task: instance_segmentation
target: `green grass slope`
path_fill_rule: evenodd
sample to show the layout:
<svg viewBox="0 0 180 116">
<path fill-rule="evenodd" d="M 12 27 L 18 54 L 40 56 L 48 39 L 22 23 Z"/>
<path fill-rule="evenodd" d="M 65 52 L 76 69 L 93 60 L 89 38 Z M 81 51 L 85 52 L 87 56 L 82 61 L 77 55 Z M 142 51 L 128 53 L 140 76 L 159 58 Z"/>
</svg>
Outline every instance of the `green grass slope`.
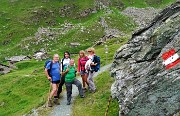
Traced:
<svg viewBox="0 0 180 116">
<path fill-rule="evenodd" d="M 32 61 L 25 61 L 17 63 L 16 65 L 19 69 L 14 70 L 10 73 L 5 75 L 1 75 L 0 80 L 1 81 L 0 88 L 0 103 L 1 103 L 5 104 L 0 108 L 0 116 L 3 115 L 7 116 L 16 115 L 21 115 L 27 113 L 28 113 L 34 108 L 41 106 L 46 102 L 49 88 L 49 82 L 45 76 L 43 72 L 43 66 L 45 61 L 43 61 L 39 62 L 34 60 Z M 126 42 L 127 42 L 127 38 L 120 38 L 121 42 L 119 43 L 113 43 L 116 42 L 116 39 L 112 39 L 112 40 L 107 42 L 108 47 L 110 52 L 109 51 L 107 63 L 113 62 L 112 61 L 114 53 L 119 47 L 120 46 Z M 101 62 L 102 66 L 106 64 L 106 55 L 104 52 L 104 45 L 103 45 L 96 47 L 96 52 L 101 58 Z M 77 61 L 78 56 L 76 55 L 72 57 Z"/>
<path fill-rule="evenodd" d="M 108 63 L 112 62 L 113 56 L 115 51 L 128 40 L 129 36 L 136 25 L 130 18 L 124 16 L 119 13 L 125 8 L 129 6 L 138 7 L 147 7 L 151 6 L 161 8 L 175 1 L 176 0 L 112 0 L 108 7 L 114 12 L 111 14 L 106 14 L 106 9 L 99 9 L 99 7 L 96 3 L 99 1 L 104 2 L 104 0 L 86 0 L 86 2 L 83 0 L 0 0 L 0 63 L 6 63 L 3 58 L 8 57 L 15 55 L 32 55 L 33 53 L 41 48 L 46 48 L 49 54 L 59 53 L 62 58 L 62 54 L 66 49 L 73 53 L 77 53 L 80 49 L 85 49 L 93 45 L 95 41 L 99 40 L 104 34 L 104 29 L 99 22 L 101 16 L 105 19 L 107 23 L 110 28 L 117 28 L 128 36 L 126 37 L 115 38 L 106 42 L 108 46 L 109 50 L 108 59 Z M 40 106 L 45 103 L 47 99 L 47 95 L 49 87 L 49 83 L 43 73 L 43 69 L 44 61 L 40 62 L 33 60 L 30 61 L 25 61 L 17 63 L 16 66 L 19 68 L 14 70 L 10 73 L 6 75 L 0 75 L 0 116 L 7 116 L 22 115 L 28 113 L 31 109 L 36 108 Z M 37 44 L 32 43 L 39 40 L 34 36 L 37 31 L 39 27 L 52 28 L 61 28 L 64 22 L 69 22 L 73 24 L 73 28 L 71 28 L 64 34 L 57 34 L 57 37 L 55 39 L 51 40 L 46 36 L 43 35 L 44 40 Z M 106 62 L 106 56 L 104 52 L 104 44 L 96 47 L 97 54 L 101 57 L 102 67 Z M 92 13 L 86 16 L 81 16 L 80 13 L 87 9 L 97 7 L 97 13 Z M 69 42 L 78 42 L 81 44 L 79 47 L 75 48 L 69 46 Z M 66 8 L 63 15 L 62 8 Z M 73 56 L 77 62 L 77 55 Z M 27 44 L 29 47 L 27 50 L 25 47 Z M 50 46 L 46 47 L 47 43 Z M 101 89 L 100 85 L 97 86 Z M 108 91 L 107 94 L 111 94 Z M 34 74 L 34 70 L 36 70 Z M 105 102 L 106 100 L 102 101 Z"/>
<path fill-rule="evenodd" d="M 76 99 L 73 105 L 73 111 L 72 116 L 103 116 L 105 114 L 108 103 L 108 102 L 110 95 L 110 88 L 113 82 L 114 82 L 113 78 L 110 78 L 110 76 L 109 71 L 107 71 L 101 74 L 96 78 L 95 77 L 95 82 L 97 89 L 96 93 L 91 94 L 93 93 L 86 92 L 86 95 L 87 97 L 83 99 L 77 98 Z M 117 100 L 115 98 L 110 104 L 109 109 L 108 116 L 118 116 L 119 105 Z"/>
<path fill-rule="evenodd" d="M 48 50 L 51 51 L 51 49 L 56 50 L 56 49 L 61 50 L 68 49 L 65 47 L 59 47 L 64 45 L 56 44 L 58 43 L 68 43 L 68 40 L 79 42 L 82 40 L 86 41 L 87 45 L 83 45 L 74 50 L 76 51 L 83 48 L 87 48 L 89 46 L 93 44 L 91 43 L 97 40 L 104 35 L 102 26 L 98 23 L 100 17 L 110 17 L 111 22 L 114 22 L 111 27 L 117 25 L 118 29 L 123 29 L 120 31 L 130 32 L 134 26 L 131 20 L 126 22 L 127 18 L 119 14 L 119 11 L 129 6 L 140 7 L 147 7 L 151 6 L 158 7 L 163 7 L 168 4 L 169 4 L 176 0 L 116 0 L 112 0 L 109 5 L 112 10 L 116 10 L 111 16 L 105 15 L 104 10 L 100 10 L 97 1 L 101 1 L 102 3 L 107 4 L 107 0 L 86 0 L 86 3 L 82 0 L 35 0 L 1 0 L 0 3 L 1 7 L 0 8 L 0 57 L 1 63 L 5 57 L 22 54 L 27 55 L 32 55 L 34 51 L 38 50 L 43 47 L 45 47 L 45 42 L 38 45 L 31 44 L 29 50 L 24 49 L 24 46 L 28 44 L 31 41 L 37 41 L 37 38 L 33 38 L 29 40 L 25 40 L 25 38 L 33 36 L 37 31 L 38 27 L 45 27 L 58 28 L 65 22 L 70 22 L 76 26 L 76 28 L 71 29 L 68 33 L 64 35 L 60 35 L 56 38 L 57 40 L 47 42 L 45 37 L 44 41 L 50 45 Z M 91 13 L 86 16 L 81 16 L 80 13 L 89 8 L 94 9 L 92 8 L 97 8 L 97 13 Z M 78 30 L 82 26 L 86 27 L 84 33 Z M 128 24 L 128 27 L 123 26 Z M 14 51 L 15 48 L 18 52 Z M 82 25 L 80 27 L 77 25 Z"/>
</svg>

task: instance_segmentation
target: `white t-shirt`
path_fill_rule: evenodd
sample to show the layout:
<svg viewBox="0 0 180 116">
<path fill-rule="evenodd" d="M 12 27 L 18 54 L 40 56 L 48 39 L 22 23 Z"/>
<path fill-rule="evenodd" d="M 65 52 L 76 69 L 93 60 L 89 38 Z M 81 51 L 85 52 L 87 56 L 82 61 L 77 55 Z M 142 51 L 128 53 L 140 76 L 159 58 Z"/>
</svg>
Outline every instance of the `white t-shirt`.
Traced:
<svg viewBox="0 0 180 116">
<path fill-rule="evenodd" d="M 71 59 L 70 58 L 63 58 L 63 59 L 61 59 L 61 63 L 63 64 L 61 65 L 61 70 L 63 71 L 62 69 L 62 65 L 63 65 L 63 67 L 70 65 L 70 61 Z M 62 60 L 63 60 L 63 63 L 62 63 Z M 74 65 L 75 66 L 75 64 Z M 64 60 L 63 60 L 64 59 Z"/>
<path fill-rule="evenodd" d="M 70 58 L 63 58 L 63 59 L 61 59 L 61 63 L 63 64 L 61 65 L 61 70 L 63 71 L 62 67 L 64 67 L 70 64 Z M 62 60 L 64 61 L 62 62 Z M 64 60 L 63 59 L 64 59 Z M 62 66 L 63 65 L 63 66 Z"/>
</svg>

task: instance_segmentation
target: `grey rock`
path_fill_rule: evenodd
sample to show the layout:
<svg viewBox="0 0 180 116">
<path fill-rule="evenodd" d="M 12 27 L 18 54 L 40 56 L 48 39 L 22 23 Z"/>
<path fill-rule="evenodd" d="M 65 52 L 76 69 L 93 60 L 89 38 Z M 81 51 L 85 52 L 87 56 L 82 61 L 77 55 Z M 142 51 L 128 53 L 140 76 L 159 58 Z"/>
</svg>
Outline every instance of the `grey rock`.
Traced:
<svg viewBox="0 0 180 116">
<path fill-rule="evenodd" d="M 90 14 L 95 13 L 97 12 L 96 8 L 90 8 L 86 9 L 80 12 L 80 16 L 83 17 L 89 16 Z"/>
<path fill-rule="evenodd" d="M 127 16 L 132 17 L 134 21 L 138 24 L 138 26 L 142 27 L 141 28 L 145 26 L 149 23 L 150 23 L 151 20 L 159 13 L 160 9 L 156 9 L 151 7 L 147 8 L 139 8 L 130 7 L 126 8 L 126 9 L 122 11 L 122 15 L 123 14 Z"/>
<path fill-rule="evenodd" d="M 116 79 L 111 88 L 112 95 L 114 98 L 118 98 L 120 107 L 119 116 L 164 116 L 177 115 L 180 110 L 180 63 L 170 69 L 166 69 L 163 63 L 162 54 L 163 54 L 171 49 L 175 49 L 176 53 L 180 56 L 180 1 L 175 3 L 163 10 L 152 20 L 150 24 L 134 33 L 129 41 L 124 45 L 118 49 L 114 57 L 114 61 L 111 67 L 111 75 Z"/>
<path fill-rule="evenodd" d="M 10 72 L 11 70 L 12 69 L 8 66 L 3 64 L 0 64 L 0 74 L 6 74 Z M 2 106 L 1 104 L 0 106 Z"/>
<path fill-rule="evenodd" d="M 41 50 L 35 52 L 33 56 L 34 58 L 35 59 L 39 61 L 44 60 L 42 59 L 47 59 L 49 56 L 45 50 L 45 49 L 42 48 Z"/>
<path fill-rule="evenodd" d="M 80 43 L 76 42 L 73 42 L 69 44 L 73 47 L 77 47 L 80 46 Z"/>
<path fill-rule="evenodd" d="M 13 56 L 9 58 L 6 58 L 7 61 L 13 62 L 17 62 L 26 60 L 30 60 L 32 58 L 28 56 Z"/>
</svg>

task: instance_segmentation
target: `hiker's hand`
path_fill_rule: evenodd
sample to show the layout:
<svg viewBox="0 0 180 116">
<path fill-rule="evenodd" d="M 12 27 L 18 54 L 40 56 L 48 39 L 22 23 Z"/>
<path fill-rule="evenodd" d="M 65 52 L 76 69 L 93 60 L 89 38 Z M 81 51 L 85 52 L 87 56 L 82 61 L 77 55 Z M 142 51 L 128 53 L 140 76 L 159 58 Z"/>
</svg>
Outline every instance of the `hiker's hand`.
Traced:
<svg viewBox="0 0 180 116">
<path fill-rule="evenodd" d="M 67 68 L 66 71 L 66 73 L 69 72 L 69 68 Z"/>
<path fill-rule="evenodd" d="M 96 66 L 96 63 L 95 65 L 93 61 L 90 65 L 92 66 Z"/>
<path fill-rule="evenodd" d="M 80 72 L 77 72 L 77 75 L 80 76 Z"/>
<path fill-rule="evenodd" d="M 48 77 L 48 80 L 51 81 L 52 81 L 51 77 Z"/>
</svg>

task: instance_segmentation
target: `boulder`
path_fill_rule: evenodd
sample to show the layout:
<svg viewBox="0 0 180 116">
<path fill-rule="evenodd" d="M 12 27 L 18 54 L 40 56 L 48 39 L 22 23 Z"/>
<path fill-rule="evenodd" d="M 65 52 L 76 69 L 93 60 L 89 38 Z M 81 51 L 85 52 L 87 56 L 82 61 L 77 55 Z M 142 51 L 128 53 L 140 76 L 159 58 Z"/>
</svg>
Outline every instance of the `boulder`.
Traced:
<svg viewBox="0 0 180 116">
<path fill-rule="evenodd" d="M 35 52 L 33 56 L 34 58 L 35 59 L 39 61 L 44 60 L 42 59 L 46 59 L 50 56 L 47 54 L 48 53 L 44 51 L 46 50 L 42 49 L 40 50 Z"/>
<path fill-rule="evenodd" d="M 81 46 L 79 45 L 81 44 L 77 42 L 74 42 L 70 43 L 70 46 L 75 47 Z"/>
<path fill-rule="evenodd" d="M 6 58 L 6 62 L 7 61 L 15 63 L 20 61 L 29 60 L 32 58 L 28 56 L 24 56 L 20 55 L 22 56 L 13 56 L 9 58 Z"/>
<path fill-rule="evenodd" d="M 113 84 L 111 88 L 112 96 L 118 99 L 119 103 L 119 115 L 122 116 L 177 116 L 180 111 L 180 63 L 178 63 L 169 69 L 162 63 L 168 60 L 164 57 L 171 57 L 173 52 L 167 54 L 168 51 L 173 49 L 176 54 L 180 56 L 180 1 L 177 2 L 168 7 L 160 12 L 151 22 L 151 23 L 144 28 L 138 31 L 133 34 L 131 39 L 124 45 L 118 49 L 114 57 L 114 61 L 111 68 L 111 76 L 115 78 L 115 82 Z M 168 66 L 179 60 L 177 56 L 175 61 L 171 60 L 169 62 L 170 64 Z"/>
<path fill-rule="evenodd" d="M 11 70 L 11 68 L 10 67 L 3 64 L 0 64 L 0 74 L 6 74 L 10 72 Z"/>
</svg>

